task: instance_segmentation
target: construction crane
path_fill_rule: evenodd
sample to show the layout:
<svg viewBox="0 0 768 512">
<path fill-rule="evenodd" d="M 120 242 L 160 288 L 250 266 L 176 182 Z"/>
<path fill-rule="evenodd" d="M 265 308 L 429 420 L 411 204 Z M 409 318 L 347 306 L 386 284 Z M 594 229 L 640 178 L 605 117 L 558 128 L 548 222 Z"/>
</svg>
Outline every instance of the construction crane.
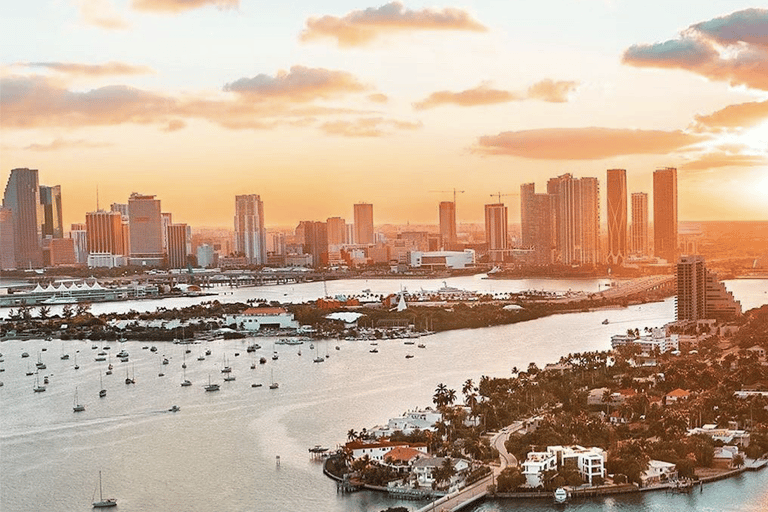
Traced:
<svg viewBox="0 0 768 512">
<path fill-rule="evenodd" d="M 518 193 L 505 193 L 497 192 L 499 193 L 490 194 L 491 197 L 498 197 L 498 203 L 501 203 L 501 197 L 510 196 L 516 196 L 520 194 Z"/>
<path fill-rule="evenodd" d="M 463 190 L 458 190 L 454 188 L 455 189 L 449 190 L 430 190 L 430 192 L 437 193 L 453 193 L 453 199 L 454 205 L 456 202 L 456 194 L 459 193 L 465 193 L 465 191 Z"/>
</svg>

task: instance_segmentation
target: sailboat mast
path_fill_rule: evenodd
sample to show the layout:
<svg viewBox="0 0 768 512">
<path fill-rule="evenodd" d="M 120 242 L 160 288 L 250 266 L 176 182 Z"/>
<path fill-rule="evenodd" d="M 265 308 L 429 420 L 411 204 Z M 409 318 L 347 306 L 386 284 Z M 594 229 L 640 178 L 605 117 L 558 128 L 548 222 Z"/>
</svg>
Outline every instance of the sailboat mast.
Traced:
<svg viewBox="0 0 768 512">
<path fill-rule="evenodd" d="M 101 502 L 103 501 L 102 490 L 102 478 L 101 471 L 99 471 L 99 488 L 100 496 L 99 501 Z"/>
</svg>

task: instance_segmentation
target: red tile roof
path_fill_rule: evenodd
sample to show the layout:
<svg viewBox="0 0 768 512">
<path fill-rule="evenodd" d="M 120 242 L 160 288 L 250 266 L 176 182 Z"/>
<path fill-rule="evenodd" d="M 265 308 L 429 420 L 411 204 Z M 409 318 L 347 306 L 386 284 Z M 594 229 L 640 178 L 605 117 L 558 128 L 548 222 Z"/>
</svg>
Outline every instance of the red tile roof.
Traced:
<svg viewBox="0 0 768 512">
<path fill-rule="evenodd" d="M 398 446 L 393 449 L 384 455 L 384 461 L 389 461 L 390 460 L 396 462 L 407 462 L 418 456 L 424 454 L 416 449 L 404 446 Z"/>
</svg>

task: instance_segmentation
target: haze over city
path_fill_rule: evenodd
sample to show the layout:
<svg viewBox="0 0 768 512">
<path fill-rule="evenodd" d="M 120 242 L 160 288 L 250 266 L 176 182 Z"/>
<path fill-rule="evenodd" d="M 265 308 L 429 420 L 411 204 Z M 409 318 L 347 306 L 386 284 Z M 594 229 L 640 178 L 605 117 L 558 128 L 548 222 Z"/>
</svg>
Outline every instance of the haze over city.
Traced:
<svg viewBox="0 0 768 512">
<path fill-rule="evenodd" d="M 71 2 L 19 3 L 4 6 L 2 42 L 2 183 L 12 168 L 39 168 L 41 184 L 62 185 L 64 226 L 84 220 L 85 213 L 96 209 L 97 186 L 102 206 L 126 202 L 131 192 L 157 195 L 174 218 L 195 226 L 232 226 L 235 194 L 259 194 L 265 203 L 265 224 L 295 226 L 300 220 L 351 217 L 352 203 L 374 203 L 377 223 L 437 223 L 437 203 L 453 199 L 441 190 L 466 190 L 456 201 L 459 222 L 481 221 L 491 194 L 504 193 L 511 223 L 520 221 L 519 185 L 533 181 L 542 190 L 549 178 L 569 172 L 578 177 L 599 177 L 603 204 L 606 169 L 626 168 L 628 192 L 651 191 L 653 170 L 669 166 L 678 168 L 680 220 L 762 220 L 768 210 L 768 152 L 767 11 L 739 2 L 669 2 L 551 1 L 528 3 L 422 3 L 297 2 L 287 6 L 266 7 L 244 0 L 124 0 L 82 0 Z"/>
</svg>

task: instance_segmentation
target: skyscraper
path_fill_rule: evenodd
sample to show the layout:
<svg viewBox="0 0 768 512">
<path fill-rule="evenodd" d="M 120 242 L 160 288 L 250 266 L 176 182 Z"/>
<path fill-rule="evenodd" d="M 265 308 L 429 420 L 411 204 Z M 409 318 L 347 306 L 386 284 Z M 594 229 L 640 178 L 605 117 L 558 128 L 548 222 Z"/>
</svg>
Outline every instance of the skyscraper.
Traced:
<svg viewBox="0 0 768 512">
<path fill-rule="evenodd" d="M 665 259 L 669 263 L 676 262 L 678 239 L 677 176 L 677 172 L 675 168 L 664 168 L 655 171 L 653 177 L 653 212 L 654 234 L 654 256 Z"/>
<path fill-rule="evenodd" d="M 16 268 L 15 259 L 15 243 L 14 236 L 13 213 L 10 208 L 0 207 L 0 270 L 12 270 Z"/>
<path fill-rule="evenodd" d="M 234 219 L 235 231 L 235 252 L 243 254 L 251 264 L 262 265 L 267 264 L 266 231 L 264 225 L 264 213 L 263 204 L 259 195 L 252 194 L 248 195 L 236 195 L 235 200 L 235 215 Z"/>
<path fill-rule="evenodd" d="M 180 223 L 178 224 L 172 224 L 167 227 L 168 253 L 168 264 L 170 268 L 178 269 L 187 267 L 188 263 L 187 258 L 191 253 L 191 228 L 186 224 Z"/>
<path fill-rule="evenodd" d="M 440 233 L 444 248 L 448 249 L 453 247 L 456 243 L 457 239 L 456 218 L 456 213 L 455 202 L 444 201 L 439 203 L 439 223 Z"/>
<path fill-rule="evenodd" d="M 104 253 L 114 255 L 124 255 L 124 247 L 122 219 L 122 215 L 118 212 L 100 210 L 86 213 L 86 221 L 87 245 L 89 253 Z"/>
<path fill-rule="evenodd" d="M 79 264 L 83 264 L 87 263 L 88 255 L 87 226 L 85 223 L 79 223 L 75 224 L 71 224 L 69 235 L 73 240 L 75 256 L 75 262 Z"/>
<path fill-rule="evenodd" d="M 327 227 L 327 242 L 329 247 L 337 247 L 346 243 L 346 223 L 344 219 L 340 217 L 332 217 L 327 219 L 326 223 Z"/>
<path fill-rule="evenodd" d="M 508 248 L 508 236 L 507 232 L 508 226 L 508 221 L 507 208 L 503 203 L 485 204 L 485 220 L 486 242 L 488 246 L 489 259 L 493 262 L 499 262 L 503 261 L 505 252 Z"/>
<path fill-rule="evenodd" d="M 154 195 L 147 195 L 132 193 L 128 202 L 130 238 L 130 264 L 144 266 L 162 266 L 164 262 L 162 222 L 160 200 L 156 199 Z"/>
<path fill-rule="evenodd" d="M 677 320 L 685 320 L 696 321 L 702 319 L 726 319 L 741 315 L 741 305 L 717 278 L 716 274 L 706 268 L 705 261 L 702 256 L 694 255 L 692 256 L 682 256 L 677 263 L 677 281 L 676 314 Z"/>
<path fill-rule="evenodd" d="M 555 196 L 548 194 L 536 194 L 534 183 L 521 184 L 521 230 L 523 247 L 533 249 L 532 263 L 536 265 L 548 265 L 553 263 L 553 251 L 556 242 L 554 218 Z"/>
<path fill-rule="evenodd" d="M 607 263 L 621 265 L 625 260 L 627 253 L 627 185 L 625 169 L 608 169 L 607 174 L 607 202 L 608 246 Z"/>
<path fill-rule="evenodd" d="M 600 259 L 599 226 L 599 184 L 597 178 L 590 177 L 577 179 L 570 174 L 566 174 L 549 180 L 547 186 L 548 193 L 553 195 L 557 258 L 560 263 L 568 265 L 579 264 L 597 264 Z"/>
<path fill-rule="evenodd" d="M 529 248 L 534 247 L 535 243 L 534 225 L 535 213 L 535 183 L 526 183 L 520 185 L 521 209 L 521 246 Z"/>
<path fill-rule="evenodd" d="M 630 239 L 631 250 L 634 254 L 641 255 L 648 255 L 648 197 L 647 193 L 640 192 L 631 194 L 631 209 L 632 213 L 631 222 L 631 234 Z"/>
<path fill-rule="evenodd" d="M 38 215 L 40 201 L 38 175 L 38 169 L 16 168 L 11 171 L 4 193 L 3 206 L 12 210 L 15 258 L 15 268 L 41 267 L 43 263 L 41 241 L 41 225 Z"/>
<path fill-rule="evenodd" d="M 375 244 L 373 216 L 373 205 L 366 203 L 354 204 L 355 244 Z"/>
<path fill-rule="evenodd" d="M 41 217 L 39 220 L 41 223 L 41 231 L 42 237 L 63 238 L 64 230 L 63 230 L 62 207 L 61 188 L 59 185 L 53 186 L 48 186 L 40 185 L 40 192 Z"/>
<path fill-rule="evenodd" d="M 328 244 L 327 223 L 318 221 L 303 221 L 301 222 L 304 239 L 303 237 L 304 254 L 312 254 L 313 262 L 313 266 L 320 267 L 327 264 L 329 242 Z"/>
</svg>

